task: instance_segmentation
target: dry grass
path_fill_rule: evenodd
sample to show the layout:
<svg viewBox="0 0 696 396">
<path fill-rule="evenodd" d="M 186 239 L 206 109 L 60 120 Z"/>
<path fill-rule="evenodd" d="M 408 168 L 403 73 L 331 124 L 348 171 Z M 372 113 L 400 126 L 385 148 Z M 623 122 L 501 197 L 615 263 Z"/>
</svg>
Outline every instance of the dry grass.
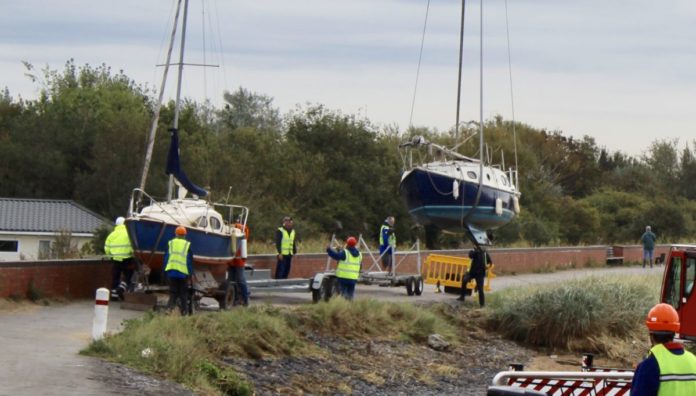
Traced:
<svg viewBox="0 0 696 396">
<path fill-rule="evenodd" d="M 597 352 L 616 359 L 633 361 L 637 350 L 643 353 L 646 349 L 628 340 L 641 339 L 640 334 L 645 333 L 643 321 L 648 309 L 657 302 L 660 280 L 657 275 L 585 279 L 549 286 L 511 289 L 492 296 L 490 305 L 491 309 L 488 324 L 491 328 L 514 340 L 541 347 L 580 352 Z"/>
</svg>

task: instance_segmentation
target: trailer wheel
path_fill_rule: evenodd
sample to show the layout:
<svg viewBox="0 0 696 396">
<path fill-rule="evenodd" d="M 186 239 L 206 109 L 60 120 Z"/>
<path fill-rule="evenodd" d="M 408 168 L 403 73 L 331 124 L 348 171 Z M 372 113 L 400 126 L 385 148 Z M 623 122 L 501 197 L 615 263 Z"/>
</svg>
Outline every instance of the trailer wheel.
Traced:
<svg viewBox="0 0 696 396">
<path fill-rule="evenodd" d="M 223 296 L 218 300 L 220 308 L 220 310 L 227 310 L 231 309 L 235 304 L 236 306 L 237 297 L 239 293 L 237 284 L 234 282 L 225 282 L 225 284 L 221 287 L 224 291 Z"/>
<path fill-rule="evenodd" d="M 318 290 L 312 290 L 312 298 L 313 302 L 318 303 L 316 302 L 324 301 L 328 302 L 333 295 L 334 283 L 337 283 L 330 277 L 324 277 Z"/>
<path fill-rule="evenodd" d="M 416 281 L 415 277 L 410 277 L 406 279 L 406 287 L 407 295 L 409 296 L 413 296 L 415 292 L 416 285 Z"/>
<path fill-rule="evenodd" d="M 424 281 L 421 275 L 416 278 L 415 288 L 414 291 L 417 296 L 420 296 L 422 293 L 424 289 Z"/>
</svg>

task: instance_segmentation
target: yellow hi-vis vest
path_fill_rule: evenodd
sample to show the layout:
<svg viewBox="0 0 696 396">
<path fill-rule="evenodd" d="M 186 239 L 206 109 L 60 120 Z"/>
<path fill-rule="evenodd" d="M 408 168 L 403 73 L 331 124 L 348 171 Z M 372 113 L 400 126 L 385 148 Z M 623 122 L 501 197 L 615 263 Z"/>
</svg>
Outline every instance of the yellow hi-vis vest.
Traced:
<svg viewBox="0 0 696 396">
<path fill-rule="evenodd" d="M 293 255 L 293 249 L 295 237 L 295 229 L 291 230 L 289 234 L 284 227 L 279 227 L 278 230 L 280 230 L 282 234 L 281 247 L 281 255 Z"/>
<path fill-rule="evenodd" d="M 121 224 L 122 225 L 117 225 L 107 238 L 105 242 L 104 249 L 105 253 L 111 257 L 115 261 L 122 261 L 132 257 L 132 249 L 125 225 Z"/>
<path fill-rule="evenodd" d="M 165 271 L 174 270 L 178 271 L 186 275 L 189 275 L 187 263 L 187 259 L 190 243 L 184 239 L 180 238 L 174 238 L 168 242 L 168 260 L 166 264 Z"/>
<path fill-rule="evenodd" d="M 382 225 L 380 229 L 379 236 L 379 240 L 380 246 L 384 246 L 385 244 L 384 237 L 383 237 L 385 228 L 386 229 L 391 229 L 391 227 L 386 225 Z M 394 233 L 391 233 L 389 237 L 388 242 L 389 246 L 394 247 L 396 246 L 396 237 Z"/>
<path fill-rule="evenodd" d="M 655 356 L 658 363 L 660 374 L 660 383 L 658 396 L 681 396 L 696 395 L 696 357 L 691 352 L 684 350 L 683 355 L 676 355 L 672 353 L 662 344 L 656 344 L 649 352 Z"/>
<path fill-rule="evenodd" d="M 339 278 L 355 280 L 359 278 L 362 259 L 362 255 L 359 251 L 357 256 L 353 256 L 347 248 L 345 251 L 346 259 L 339 262 L 337 266 L 336 272 L 336 276 Z"/>
</svg>

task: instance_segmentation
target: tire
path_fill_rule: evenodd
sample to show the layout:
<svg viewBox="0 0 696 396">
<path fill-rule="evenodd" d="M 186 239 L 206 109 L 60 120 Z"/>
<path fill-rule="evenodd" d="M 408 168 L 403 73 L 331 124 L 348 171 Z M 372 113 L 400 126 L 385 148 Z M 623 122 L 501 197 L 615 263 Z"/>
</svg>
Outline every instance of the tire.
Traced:
<svg viewBox="0 0 696 396">
<path fill-rule="evenodd" d="M 413 296 L 415 292 L 416 285 L 416 281 L 414 277 L 408 277 L 406 281 L 406 287 L 407 295 L 409 296 Z"/>
<path fill-rule="evenodd" d="M 238 289 L 236 283 L 232 282 L 225 282 L 224 286 L 221 286 L 224 292 L 222 296 L 218 301 L 219 301 L 220 310 L 228 310 L 236 305 L 238 293 Z"/>
<path fill-rule="evenodd" d="M 421 275 L 416 278 L 415 288 L 414 291 L 415 295 L 420 296 L 422 293 L 424 289 L 424 281 Z"/>
<path fill-rule="evenodd" d="M 334 281 L 331 277 L 325 277 L 322 281 L 319 290 L 312 290 L 312 298 L 313 302 L 317 303 L 321 301 L 328 302 L 333 295 Z"/>
</svg>

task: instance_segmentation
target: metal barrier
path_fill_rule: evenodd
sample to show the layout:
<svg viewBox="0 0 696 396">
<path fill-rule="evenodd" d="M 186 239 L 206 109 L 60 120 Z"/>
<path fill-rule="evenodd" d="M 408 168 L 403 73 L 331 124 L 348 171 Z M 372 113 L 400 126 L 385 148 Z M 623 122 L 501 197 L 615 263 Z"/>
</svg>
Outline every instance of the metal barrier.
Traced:
<svg viewBox="0 0 696 396">
<path fill-rule="evenodd" d="M 471 260 L 467 257 L 450 256 L 437 254 L 431 254 L 425 259 L 423 273 L 425 283 L 430 284 L 447 287 L 461 288 L 462 280 L 471 265 Z M 492 264 L 487 267 L 484 291 L 491 291 L 490 280 L 496 276 L 493 272 L 494 267 Z M 469 289 L 475 289 L 475 282 L 474 279 L 465 285 Z"/>
<path fill-rule="evenodd" d="M 532 389 L 552 396 L 561 395 L 567 396 L 614 395 L 629 395 L 631 383 L 634 374 L 632 371 L 618 372 L 564 372 L 542 371 L 505 371 L 497 374 L 492 381 L 493 386 L 505 385 L 519 388 Z"/>
</svg>

